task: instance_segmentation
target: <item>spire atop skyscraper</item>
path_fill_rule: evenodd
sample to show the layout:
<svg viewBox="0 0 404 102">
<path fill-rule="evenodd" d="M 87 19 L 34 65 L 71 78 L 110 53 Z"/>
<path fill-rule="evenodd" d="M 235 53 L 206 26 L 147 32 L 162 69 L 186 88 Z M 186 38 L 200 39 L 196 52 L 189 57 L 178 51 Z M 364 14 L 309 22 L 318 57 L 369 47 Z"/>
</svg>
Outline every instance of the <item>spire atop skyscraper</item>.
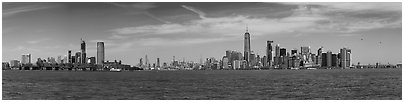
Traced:
<svg viewBox="0 0 404 102">
<path fill-rule="evenodd" d="M 248 33 L 248 24 L 246 24 L 246 33 Z"/>
</svg>

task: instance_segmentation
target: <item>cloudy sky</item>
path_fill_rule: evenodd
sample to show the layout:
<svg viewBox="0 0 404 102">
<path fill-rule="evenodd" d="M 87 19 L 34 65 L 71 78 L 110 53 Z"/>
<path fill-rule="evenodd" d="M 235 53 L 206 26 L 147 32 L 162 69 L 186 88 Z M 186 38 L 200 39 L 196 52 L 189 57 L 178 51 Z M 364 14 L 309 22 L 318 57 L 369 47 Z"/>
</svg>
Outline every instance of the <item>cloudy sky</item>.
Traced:
<svg viewBox="0 0 404 102">
<path fill-rule="evenodd" d="M 402 49 L 402 15 L 401 3 L 311 3 L 296 2 L 288 3 L 233 3 L 229 2 L 223 3 L 189 3 L 185 2 L 157 3 L 111 3 L 16 3 L 2 2 L 2 61 L 8 61 L 14 59 L 21 60 L 21 54 L 31 53 L 35 63 L 38 57 L 43 58 L 67 55 L 67 50 L 79 51 L 81 37 L 87 41 L 87 56 L 96 56 L 96 41 L 104 41 L 106 50 L 106 60 L 120 60 L 124 63 L 134 65 L 138 63 L 140 58 L 147 54 L 152 64 L 158 56 L 162 61 L 170 61 L 174 55 L 177 60 L 182 59 L 199 62 L 199 58 L 214 57 L 218 59 L 225 55 L 225 50 L 232 50 L 243 51 L 243 38 L 247 24 L 251 35 L 251 47 L 254 52 L 262 56 L 265 54 L 266 40 L 272 40 L 289 51 L 294 48 L 299 48 L 303 46 L 310 46 L 313 53 L 322 45 L 325 51 L 331 51 L 338 54 L 340 48 L 347 47 L 352 49 L 352 63 L 373 64 L 377 62 L 388 63 L 401 63 Z"/>
</svg>

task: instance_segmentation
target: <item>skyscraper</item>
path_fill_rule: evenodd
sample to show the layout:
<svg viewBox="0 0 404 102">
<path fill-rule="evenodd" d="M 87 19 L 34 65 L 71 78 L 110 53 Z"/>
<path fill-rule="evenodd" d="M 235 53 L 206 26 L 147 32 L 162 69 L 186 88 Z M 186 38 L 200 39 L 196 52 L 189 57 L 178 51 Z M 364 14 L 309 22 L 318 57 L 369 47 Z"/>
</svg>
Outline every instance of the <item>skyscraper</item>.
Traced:
<svg viewBox="0 0 404 102">
<path fill-rule="evenodd" d="M 75 60 L 77 61 L 74 63 L 81 63 L 82 61 L 82 57 L 81 59 L 82 55 L 81 52 L 76 52 L 75 58 L 76 56 Z"/>
<path fill-rule="evenodd" d="M 72 61 L 71 50 L 68 50 L 68 63 L 74 63 Z"/>
<path fill-rule="evenodd" d="M 351 64 L 351 49 L 345 48 L 344 48 L 340 49 L 340 51 L 341 56 L 339 57 L 341 57 L 340 61 L 342 69 L 343 68 L 349 68 Z"/>
<path fill-rule="evenodd" d="M 21 64 L 27 64 L 31 63 L 31 54 L 25 54 L 27 55 L 22 55 Z"/>
<path fill-rule="evenodd" d="M 291 53 L 292 56 L 296 54 L 297 56 L 297 49 L 293 49 L 292 48 Z"/>
<path fill-rule="evenodd" d="M 286 48 L 281 48 L 280 51 L 280 56 L 286 56 L 286 52 L 287 52 Z"/>
<path fill-rule="evenodd" d="M 326 55 L 327 57 L 326 61 L 327 59 L 327 65 L 328 67 L 332 66 L 332 52 L 331 51 L 327 51 Z"/>
<path fill-rule="evenodd" d="M 274 42 L 273 41 L 269 41 L 268 39 L 267 44 L 266 57 L 267 55 L 266 59 L 267 58 L 265 62 L 263 63 L 265 63 L 264 66 L 272 66 L 272 45 L 270 45 Z"/>
<path fill-rule="evenodd" d="M 79 63 L 86 63 L 87 59 L 86 61 L 86 44 L 84 40 L 82 38 L 81 41 L 81 60 L 80 58 L 81 62 Z"/>
<path fill-rule="evenodd" d="M 310 46 L 303 46 L 305 47 L 301 47 L 301 54 L 303 55 L 303 59 L 305 62 L 308 61 L 310 52 Z"/>
<path fill-rule="evenodd" d="M 322 45 L 318 50 L 317 52 L 317 56 L 321 56 L 322 52 L 322 47 L 323 49 Z"/>
<path fill-rule="evenodd" d="M 247 26 L 246 32 L 244 36 L 244 60 L 248 61 L 247 62 L 247 66 L 249 66 L 249 61 L 251 52 L 250 45 L 250 35 L 248 31 L 248 27 Z"/>
<path fill-rule="evenodd" d="M 280 47 L 278 43 L 275 47 L 275 54 L 274 61 L 274 65 L 279 65 L 280 63 Z"/>
<path fill-rule="evenodd" d="M 103 64 L 105 60 L 104 44 L 104 42 L 97 42 L 97 64 Z"/>
<path fill-rule="evenodd" d="M 157 67 L 160 67 L 160 60 L 161 59 L 157 58 Z"/>
</svg>

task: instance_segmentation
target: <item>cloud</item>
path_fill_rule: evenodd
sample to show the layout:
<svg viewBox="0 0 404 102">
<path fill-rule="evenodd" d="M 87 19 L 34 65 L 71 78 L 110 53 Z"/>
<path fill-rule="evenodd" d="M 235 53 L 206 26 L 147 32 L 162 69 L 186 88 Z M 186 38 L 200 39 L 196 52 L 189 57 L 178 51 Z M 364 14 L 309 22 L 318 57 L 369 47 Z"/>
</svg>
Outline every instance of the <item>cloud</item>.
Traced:
<svg viewBox="0 0 404 102">
<path fill-rule="evenodd" d="M 182 43 L 193 44 L 227 41 L 226 39 L 231 39 L 239 37 L 244 33 L 245 24 L 249 24 L 249 33 L 255 37 L 259 37 L 267 35 L 282 34 L 295 34 L 295 36 L 303 36 L 314 33 L 328 33 L 341 34 L 341 36 L 352 36 L 347 34 L 356 33 L 354 32 L 380 28 L 388 28 L 401 27 L 401 13 L 394 12 L 390 13 L 393 16 L 385 16 L 365 18 L 354 15 L 354 12 L 348 10 L 336 9 L 335 8 L 344 6 L 340 5 L 331 8 L 320 6 L 300 6 L 293 10 L 293 14 L 289 16 L 281 18 L 267 18 L 262 16 L 258 17 L 242 15 L 232 15 L 220 17 L 205 17 L 206 13 L 194 8 L 188 6 L 182 5 L 182 7 L 198 14 L 203 19 L 195 19 L 181 23 L 174 23 L 128 27 L 119 28 L 110 30 L 112 32 L 112 36 L 118 36 L 124 38 L 133 38 L 140 42 L 130 42 L 133 43 L 140 43 L 142 46 L 175 45 Z M 372 15 L 377 15 L 385 13 L 389 11 L 382 10 L 384 11 L 374 11 L 360 12 L 366 15 L 372 13 Z M 367 7 L 356 8 L 356 10 L 363 10 Z M 135 44 L 130 46 L 135 46 Z"/>
<path fill-rule="evenodd" d="M 154 19 L 163 23 L 172 23 L 168 21 L 160 18 L 149 12 L 147 10 L 158 7 L 153 3 L 109 3 L 118 7 L 119 7 L 127 9 L 128 12 L 133 15 L 144 15 L 148 16 L 153 19 Z"/>
<path fill-rule="evenodd" d="M 7 17 L 15 15 L 21 13 L 29 12 L 34 11 L 46 9 L 57 7 L 58 7 L 58 5 L 51 3 L 3 3 L 3 17 Z"/>
<path fill-rule="evenodd" d="M 38 39 L 40 40 L 35 40 L 27 41 L 27 43 L 32 44 L 37 44 L 41 42 L 43 42 L 48 40 L 50 39 Z"/>
<path fill-rule="evenodd" d="M 118 3 L 110 3 L 112 4 L 119 7 L 126 8 L 131 8 L 145 10 L 157 7 L 153 4 L 155 3 L 149 3 L 143 2 L 145 3 L 129 3 L 131 4 L 125 3 L 126 4 Z"/>
<path fill-rule="evenodd" d="M 200 18 L 205 19 L 206 17 L 205 18 L 206 14 L 200 10 L 194 8 L 189 6 L 183 5 L 182 6 L 182 7 L 193 12 L 198 14 Z"/>
</svg>

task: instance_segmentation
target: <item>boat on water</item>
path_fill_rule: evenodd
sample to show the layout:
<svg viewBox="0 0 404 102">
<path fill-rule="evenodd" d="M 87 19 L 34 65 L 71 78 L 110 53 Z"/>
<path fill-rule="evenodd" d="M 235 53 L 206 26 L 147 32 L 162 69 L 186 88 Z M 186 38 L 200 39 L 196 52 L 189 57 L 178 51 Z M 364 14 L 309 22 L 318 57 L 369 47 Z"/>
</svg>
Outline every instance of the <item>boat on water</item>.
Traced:
<svg viewBox="0 0 404 102">
<path fill-rule="evenodd" d="M 118 69 L 112 68 L 111 67 L 110 72 L 121 72 L 121 69 Z"/>
</svg>

